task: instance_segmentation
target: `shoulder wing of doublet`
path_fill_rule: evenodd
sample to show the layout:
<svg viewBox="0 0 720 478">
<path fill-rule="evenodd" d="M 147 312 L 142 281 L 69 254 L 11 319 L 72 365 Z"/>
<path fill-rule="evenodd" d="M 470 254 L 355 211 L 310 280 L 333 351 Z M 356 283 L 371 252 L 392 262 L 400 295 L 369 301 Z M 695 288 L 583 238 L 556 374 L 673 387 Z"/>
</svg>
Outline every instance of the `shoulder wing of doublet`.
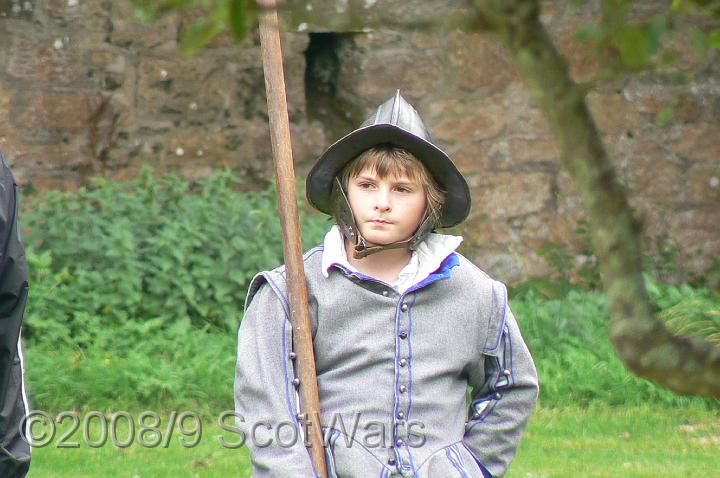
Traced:
<svg viewBox="0 0 720 478">
<path fill-rule="evenodd" d="M 321 285 L 321 281 L 325 279 L 322 273 L 322 264 L 323 246 L 317 246 L 305 253 L 303 257 L 304 261 L 305 275 L 307 280 L 308 294 L 312 295 L 314 290 Z"/>
<path fill-rule="evenodd" d="M 475 291 L 480 291 L 483 295 L 491 293 L 496 284 L 501 284 L 490 276 L 461 254 L 457 253 L 459 260 L 459 266 L 453 272 L 453 276 L 457 277 L 464 286 Z"/>
<path fill-rule="evenodd" d="M 480 307 L 484 309 L 489 308 L 490 312 L 487 341 L 484 352 L 489 355 L 497 353 L 500 337 L 505 326 L 505 322 L 507 303 L 507 289 L 503 283 L 491 277 L 462 255 L 458 254 L 460 259 L 460 266 L 458 272 L 453 271 L 453 275 L 459 278 L 464 291 L 467 286 L 468 293 L 462 296 L 467 297 L 473 297 L 480 302 Z"/>
<path fill-rule="evenodd" d="M 285 264 L 268 271 L 263 271 L 255 275 L 250 284 L 244 306 L 245 311 L 263 285 L 267 284 L 284 306 L 288 303 L 287 277 Z M 308 282 L 312 284 L 312 279 L 319 275 L 314 272 L 321 270 L 322 247 L 318 246 L 306 252 L 303 257 L 305 273 Z"/>
<path fill-rule="evenodd" d="M 267 300 L 267 293 L 279 300 L 285 309 L 289 309 L 285 305 L 287 301 L 287 290 L 284 276 L 276 269 L 261 272 L 255 275 L 250 284 L 247 295 L 245 300 L 244 309 L 246 311 L 254 299 L 260 300 L 261 298 Z"/>
</svg>

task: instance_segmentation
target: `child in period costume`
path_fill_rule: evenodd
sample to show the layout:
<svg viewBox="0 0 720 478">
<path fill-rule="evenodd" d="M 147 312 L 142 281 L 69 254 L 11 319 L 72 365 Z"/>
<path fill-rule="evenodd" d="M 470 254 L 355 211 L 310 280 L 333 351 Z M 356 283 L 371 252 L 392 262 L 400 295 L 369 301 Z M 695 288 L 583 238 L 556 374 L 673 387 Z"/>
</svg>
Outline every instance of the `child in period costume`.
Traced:
<svg viewBox="0 0 720 478">
<path fill-rule="evenodd" d="M 304 255 L 329 475 L 343 478 L 388 477 L 502 477 L 512 459 L 537 398 L 538 386 L 534 364 L 508 305 L 506 288 L 455 251 L 463 238 L 433 233 L 434 228 L 458 225 L 470 212 L 470 195 L 466 182 L 446 154 L 432 144 L 420 117 L 398 92 L 359 128 L 329 147 L 307 177 L 307 198 L 318 210 L 334 216 L 337 223 L 326 235 L 324 243 Z M 283 267 L 257 275 L 250 286 L 239 337 L 235 390 L 236 409 L 251 452 L 256 477 L 311 477 L 316 476 L 303 441 L 303 421 L 298 419 L 297 385 L 285 276 Z"/>
</svg>

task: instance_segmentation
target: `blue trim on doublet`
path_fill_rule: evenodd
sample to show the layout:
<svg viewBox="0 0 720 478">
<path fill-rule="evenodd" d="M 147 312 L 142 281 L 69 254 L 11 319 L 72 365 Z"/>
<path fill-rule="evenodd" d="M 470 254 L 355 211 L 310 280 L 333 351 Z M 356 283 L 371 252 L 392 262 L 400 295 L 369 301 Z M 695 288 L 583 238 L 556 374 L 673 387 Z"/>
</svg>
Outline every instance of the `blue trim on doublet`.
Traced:
<svg viewBox="0 0 720 478">
<path fill-rule="evenodd" d="M 450 277 L 452 268 L 459 265 L 459 259 L 457 253 L 453 252 L 444 259 L 436 271 L 429 275 L 427 278 L 411 287 L 405 294 L 415 291 L 440 280 L 446 279 Z"/>
</svg>

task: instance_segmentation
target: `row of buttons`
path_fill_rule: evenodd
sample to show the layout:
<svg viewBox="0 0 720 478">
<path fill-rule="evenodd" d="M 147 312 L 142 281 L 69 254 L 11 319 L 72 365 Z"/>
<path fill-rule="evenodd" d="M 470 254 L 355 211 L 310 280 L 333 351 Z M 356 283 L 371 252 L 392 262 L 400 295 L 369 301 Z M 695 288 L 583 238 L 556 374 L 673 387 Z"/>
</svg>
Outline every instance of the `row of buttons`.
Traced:
<svg viewBox="0 0 720 478">
<path fill-rule="evenodd" d="M 402 340 L 406 339 L 408 335 L 407 332 L 401 330 L 398 335 Z M 406 312 L 409 308 L 406 302 L 401 305 L 401 310 L 404 312 Z"/>
<path fill-rule="evenodd" d="M 399 366 L 405 368 L 408 364 L 408 359 L 403 357 L 398 362 Z M 395 442 L 396 447 L 400 448 L 404 446 L 405 442 L 402 438 L 398 438 Z M 398 337 L 403 340 L 407 339 L 408 335 L 406 331 L 402 330 L 398 333 Z M 401 421 L 405 419 L 405 413 L 402 411 L 398 411 L 396 415 L 397 419 Z M 389 466 L 394 466 L 398 463 L 394 457 L 390 457 L 387 462 Z M 410 309 L 407 303 L 403 303 L 400 307 L 401 312 L 406 312 Z M 407 392 L 407 387 L 404 385 L 399 385 L 399 392 L 403 394 Z M 293 378 L 292 383 L 295 387 L 299 387 L 300 383 L 299 378 Z M 290 357 L 293 361 L 297 358 L 295 352 L 290 352 Z M 389 294 L 389 290 L 383 290 L 382 295 L 388 298 Z"/>
<path fill-rule="evenodd" d="M 401 358 L 398 363 L 401 367 L 405 367 L 409 361 L 405 358 Z M 404 330 L 401 330 L 398 335 L 402 340 L 406 339 L 408 335 Z M 405 313 L 409 308 L 407 303 L 403 303 L 400 308 Z M 399 390 L 400 393 L 404 393 L 407 391 L 407 387 L 404 385 L 400 385 Z M 402 412 L 399 413 L 402 414 Z"/>
<path fill-rule="evenodd" d="M 400 427 L 404 426 L 405 413 L 402 411 L 397 411 L 395 424 Z M 399 434 L 402 436 L 396 436 L 395 445 L 396 448 L 402 448 L 405 444 L 403 434 Z M 408 367 L 409 360 L 407 357 L 403 357 L 398 360 L 398 365 L 402 368 Z M 409 337 L 407 331 L 401 328 L 397 335 L 401 340 L 405 340 Z M 408 390 L 408 386 L 401 384 L 398 388 L 399 394 L 405 394 Z M 407 313 L 409 309 L 409 305 L 404 302 L 400 306 L 400 311 L 403 313 Z M 396 457 L 390 457 L 387 463 L 391 466 L 397 466 L 397 461 Z M 403 463 L 407 464 L 407 457 L 402 458 Z M 400 450 L 398 451 L 401 455 L 405 455 L 404 451 Z"/>
</svg>

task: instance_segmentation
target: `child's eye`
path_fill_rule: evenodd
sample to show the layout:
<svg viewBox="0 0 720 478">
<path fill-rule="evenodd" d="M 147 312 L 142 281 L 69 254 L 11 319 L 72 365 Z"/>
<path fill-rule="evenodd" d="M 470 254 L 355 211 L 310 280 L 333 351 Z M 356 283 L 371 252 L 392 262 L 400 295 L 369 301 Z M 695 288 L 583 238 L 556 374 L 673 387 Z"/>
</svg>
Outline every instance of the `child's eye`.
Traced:
<svg viewBox="0 0 720 478">
<path fill-rule="evenodd" d="M 373 187 L 374 186 L 372 183 L 366 182 L 362 182 L 358 184 L 358 187 L 362 189 L 369 189 Z"/>
<path fill-rule="evenodd" d="M 411 193 L 412 191 L 412 189 L 407 187 L 399 186 L 397 188 L 396 186 L 396 191 L 400 192 L 401 193 Z"/>
</svg>

